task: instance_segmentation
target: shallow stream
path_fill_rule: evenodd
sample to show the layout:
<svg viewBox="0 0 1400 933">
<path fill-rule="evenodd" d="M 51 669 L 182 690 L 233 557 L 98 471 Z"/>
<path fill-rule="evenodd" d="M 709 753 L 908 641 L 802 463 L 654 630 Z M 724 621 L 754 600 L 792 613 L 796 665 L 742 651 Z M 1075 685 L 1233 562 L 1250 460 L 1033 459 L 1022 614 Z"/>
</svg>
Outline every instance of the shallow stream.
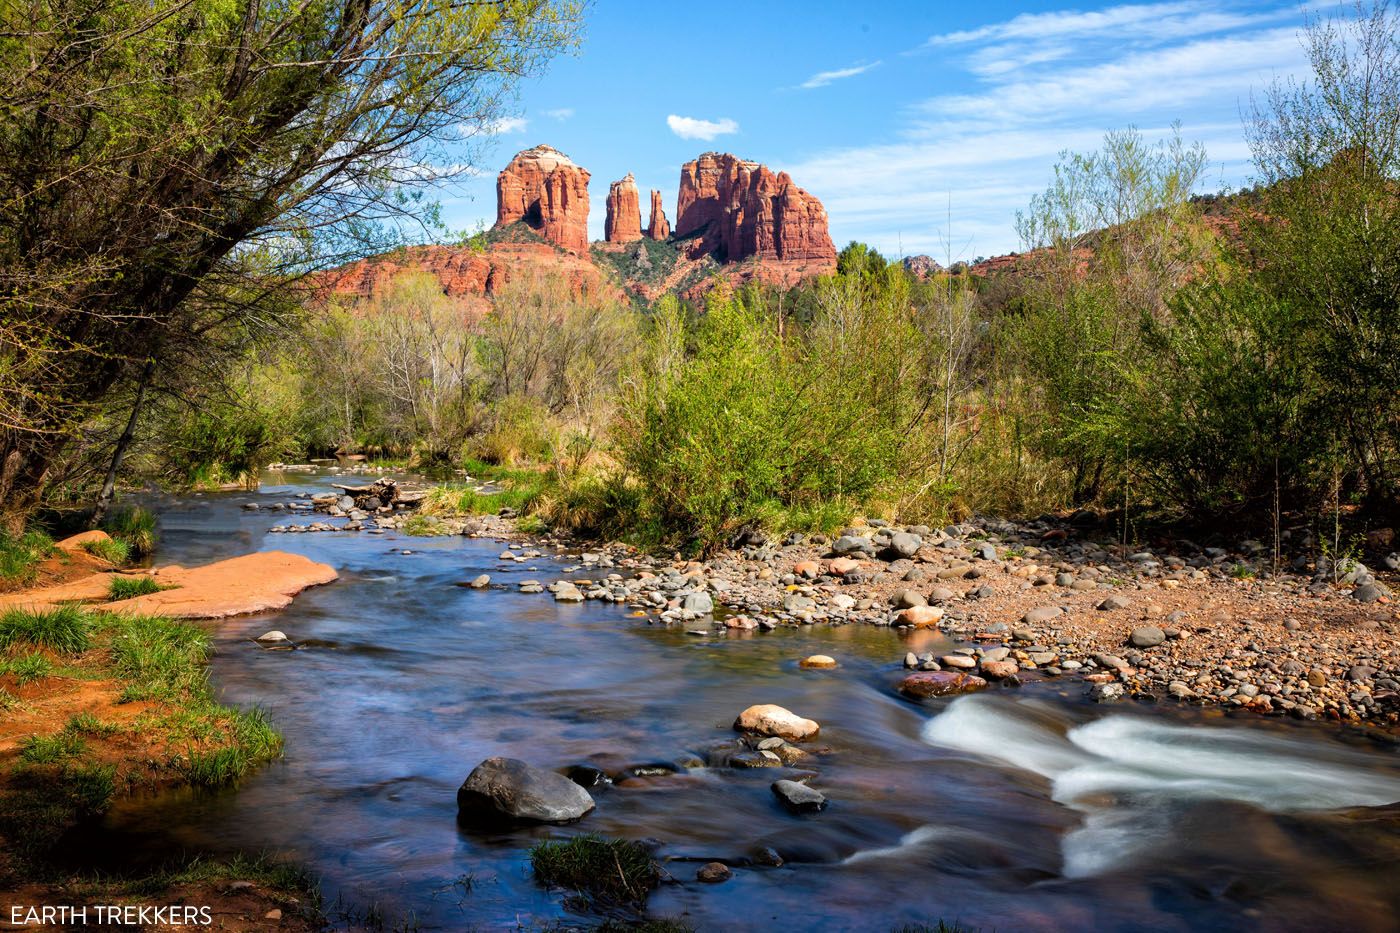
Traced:
<svg viewBox="0 0 1400 933">
<path fill-rule="evenodd" d="M 230 791 L 168 794 L 119 807 L 84 851 L 93 863 L 131 868 L 181 852 L 276 851 L 320 873 L 331 913 L 363 914 L 373 906 L 389 927 L 410 918 L 424 929 L 531 929 L 561 918 L 582 921 L 532 879 L 527 849 L 541 838 L 582 832 L 656 841 L 672 877 L 650 901 L 653 915 L 682 916 L 700 930 L 882 930 L 943 920 L 982 930 L 1396 930 L 1400 920 L 1400 757 L 1391 748 L 1326 727 L 1123 705 L 1093 706 L 1067 681 L 919 706 L 895 695 L 906 645 L 891 631 L 851 625 L 699 637 L 636 618 L 620 606 L 556 604 L 549 596 L 516 593 L 515 582 L 563 576 L 555 560 L 501 566 L 499 541 L 358 534 L 267 534 L 288 515 L 240 508 L 327 488 L 325 475 L 271 476 L 259 493 L 197 496 L 160 502 L 160 562 L 189 565 L 262 549 L 293 550 L 337 567 L 340 581 L 302 594 L 286 612 L 221 623 L 212 674 L 225 702 L 265 708 L 286 739 L 287 755 Z M 823 724 L 813 782 L 831 801 L 820 815 L 791 816 L 769 792 L 777 769 L 695 768 L 673 775 L 629 779 L 595 793 L 597 809 L 576 825 L 487 833 L 457 825 L 454 791 L 476 763 L 496 754 L 551 768 L 592 761 L 608 769 L 681 760 L 731 741 L 735 714 L 753 703 L 778 703 Z M 698 885 L 693 860 L 729 860 L 737 869 L 727 884 Z M 262 651 L 250 639 L 274 627 L 308 648 Z M 801 671 L 796 662 L 815 652 L 838 658 L 835 671 Z M 763 845 L 782 855 L 781 868 L 743 865 Z M 483 573 L 509 588 L 475 591 L 455 585 Z"/>
</svg>

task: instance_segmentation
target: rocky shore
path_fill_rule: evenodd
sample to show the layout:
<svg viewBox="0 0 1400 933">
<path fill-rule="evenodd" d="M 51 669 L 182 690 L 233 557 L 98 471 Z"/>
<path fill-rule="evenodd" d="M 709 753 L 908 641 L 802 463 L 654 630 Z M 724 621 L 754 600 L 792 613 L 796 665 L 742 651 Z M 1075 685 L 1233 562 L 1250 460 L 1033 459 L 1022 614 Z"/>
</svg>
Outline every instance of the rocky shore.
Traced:
<svg viewBox="0 0 1400 933">
<path fill-rule="evenodd" d="M 629 606 L 659 624 L 677 625 L 699 634 L 821 624 L 890 626 L 903 637 L 890 648 L 911 672 L 900 692 L 916 698 L 1058 678 L 1077 678 L 1099 702 L 1124 698 L 1242 708 L 1257 712 L 1395 726 L 1400 723 L 1400 618 L 1390 587 L 1400 555 L 1382 555 L 1380 576 L 1358 561 L 1299 561 L 1274 574 L 1262 544 L 1246 540 L 1231 548 L 1198 546 L 1186 541 L 1129 550 L 1099 540 L 1075 520 L 1014 523 L 985 520 L 936 529 L 859 522 L 834 539 L 793 534 L 778 542 L 755 534 L 707 562 L 657 558 L 617 545 L 567 554 L 577 561 L 563 579 L 515 581 L 526 592 L 550 592 L 558 602 L 601 600 Z M 545 555 L 527 544 L 515 542 L 500 557 L 512 565 Z M 467 524 L 467 533 L 502 537 L 499 517 Z"/>
</svg>

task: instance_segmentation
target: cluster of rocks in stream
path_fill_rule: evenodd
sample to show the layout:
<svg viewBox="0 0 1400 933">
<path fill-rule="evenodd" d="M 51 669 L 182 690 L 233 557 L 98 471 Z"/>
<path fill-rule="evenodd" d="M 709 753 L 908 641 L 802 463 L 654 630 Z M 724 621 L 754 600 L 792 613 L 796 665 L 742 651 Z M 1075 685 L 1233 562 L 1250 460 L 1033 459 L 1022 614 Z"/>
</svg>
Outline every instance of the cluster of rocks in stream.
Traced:
<svg viewBox="0 0 1400 933">
<path fill-rule="evenodd" d="M 626 605 L 657 623 L 677 626 L 697 635 L 792 626 L 862 624 L 891 627 L 906 636 L 901 662 L 908 672 L 893 689 L 914 700 L 1065 677 L 1082 680 L 1086 694 L 1099 701 L 1130 697 L 1239 708 L 1265 713 L 1393 725 L 1400 722 L 1400 622 L 1389 585 L 1359 561 L 1297 560 L 1273 573 L 1265 545 L 1247 540 L 1230 549 L 1183 542 L 1130 552 L 1093 538 L 1089 517 L 1019 523 L 983 519 L 935 529 L 924 526 L 892 527 L 876 519 L 858 523 L 833 538 L 790 534 L 780 540 L 748 532 L 729 550 L 706 562 L 647 556 L 619 544 L 572 555 L 565 580 L 522 580 L 520 590 L 550 594 L 561 603 L 597 600 Z M 541 553 L 516 542 L 501 555 L 504 561 L 524 561 Z M 1388 554 L 1380 559 L 1381 575 L 1400 567 L 1400 555 Z M 1312 546 L 1301 529 L 1284 533 L 1300 549 Z M 836 666 L 835 659 L 818 655 L 803 667 Z"/>
<path fill-rule="evenodd" d="M 778 805 L 794 815 L 820 814 L 829 804 L 825 795 L 809 783 L 820 776 L 812 763 L 831 749 L 802 749 L 797 744 L 817 739 L 821 726 L 780 706 L 762 703 L 743 710 L 732 724 L 738 738 L 711 743 L 700 752 L 685 752 L 671 760 L 624 764 L 604 757 L 552 771 L 512 758 L 494 757 L 484 760 L 472 770 L 457 792 L 458 819 L 468 825 L 494 826 L 504 823 L 571 823 L 583 818 L 597 807 L 593 794 L 602 793 L 612 786 L 633 786 L 705 769 L 780 769 L 781 775 L 768 786 Z M 733 876 L 730 867 L 723 861 L 708 861 L 696 874 L 697 881 L 716 884 Z M 761 848 L 742 861 L 746 865 L 781 866 L 782 858 L 771 849 Z"/>
</svg>

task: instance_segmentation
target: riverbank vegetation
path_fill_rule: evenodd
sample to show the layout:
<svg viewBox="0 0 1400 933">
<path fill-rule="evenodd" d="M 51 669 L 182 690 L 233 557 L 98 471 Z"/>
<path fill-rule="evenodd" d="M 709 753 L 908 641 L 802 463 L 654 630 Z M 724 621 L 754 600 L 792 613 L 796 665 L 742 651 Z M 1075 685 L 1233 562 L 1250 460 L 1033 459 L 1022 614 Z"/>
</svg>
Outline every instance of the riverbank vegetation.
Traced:
<svg viewBox="0 0 1400 933">
<path fill-rule="evenodd" d="M 206 664 L 212 646 L 208 634 L 196 626 L 171 619 L 103 613 L 67 606 L 45 611 L 9 610 L 0 615 L 0 696 L 6 697 L 6 726 L 0 733 L 0 834 L 6 858 L 0 860 L 0 876 L 35 878 L 44 873 L 50 854 L 73 827 L 106 811 L 122 795 L 168 785 L 220 786 L 238 779 L 252 766 L 280 755 L 282 740 L 258 710 L 242 711 L 218 704 L 209 683 Z"/>
<path fill-rule="evenodd" d="M 433 516 L 511 508 L 537 526 L 705 549 L 740 539 L 751 528 L 833 531 L 857 513 L 931 525 L 979 511 L 1014 517 L 1085 507 L 1114 517 L 1126 539 L 1146 520 L 1233 525 L 1278 534 L 1281 518 L 1314 525 L 1339 553 L 1354 530 L 1394 521 L 1400 485 L 1400 331 L 1393 325 L 1400 258 L 1400 72 L 1395 11 L 1380 3 L 1307 29 L 1314 80 L 1262 90 L 1242 129 L 1255 156 L 1253 189 L 1200 197 L 1209 155 L 1175 134 L 1155 141 L 1132 129 L 1109 133 L 1097 152 L 1063 155 L 1048 187 L 1019 218 L 1025 253 L 972 268 L 944 256 L 947 268 L 920 275 L 858 243 L 841 251 L 836 272 L 791 289 L 715 284 L 699 299 L 665 296 L 640 313 L 605 289 L 589 290 L 548 272 L 516 276 L 494 291 L 490 312 L 466 309 L 425 274 L 405 273 L 371 299 L 315 298 L 289 310 L 283 302 L 223 354 L 205 354 L 212 395 L 131 365 L 66 424 L 77 426 L 57 491 L 92 489 L 115 445 L 127 451 L 121 475 L 197 486 L 246 481 L 270 460 L 341 454 L 393 457 L 423 469 L 459 468 L 472 479 L 432 493 L 419 530 L 431 532 Z M 524 4 L 548 20 L 533 37 L 550 49 L 563 40 L 565 10 Z M 148 392 L 125 447 L 113 439 Z"/>
</svg>

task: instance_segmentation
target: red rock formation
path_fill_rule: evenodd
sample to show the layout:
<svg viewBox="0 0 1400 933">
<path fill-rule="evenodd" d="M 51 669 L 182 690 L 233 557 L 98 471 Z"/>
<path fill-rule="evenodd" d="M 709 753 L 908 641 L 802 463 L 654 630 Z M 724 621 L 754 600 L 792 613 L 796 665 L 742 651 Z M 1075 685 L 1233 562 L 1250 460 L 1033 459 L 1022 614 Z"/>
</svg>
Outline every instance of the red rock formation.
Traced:
<svg viewBox="0 0 1400 933">
<path fill-rule="evenodd" d="M 610 243 L 626 243 L 640 239 L 642 235 L 640 221 L 639 194 L 632 174 L 628 173 L 624 179 L 612 183 L 606 202 L 605 240 Z"/>
<path fill-rule="evenodd" d="M 519 152 L 500 174 L 497 183 L 498 209 L 496 227 L 502 227 L 520 220 L 541 233 L 545 239 L 563 248 L 585 254 L 588 248 L 587 222 L 589 209 L 588 190 L 589 172 L 573 163 L 568 157 L 553 148 L 541 145 Z"/>
<path fill-rule="evenodd" d="M 649 237 L 655 240 L 663 241 L 669 238 L 671 231 L 670 225 L 665 214 L 660 190 L 652 189 L 651 194 L 651 208 L 649 225 L 646 232 Z"/>
<path fill-rule="evenodd" d="M 677 238 L 693 237 L 686 251 L 693 257 L 712 253 L 720 262 L 736 262 L 755 257 L 762 261 L 798 262 L 834 268 L 836 252 L 828 231 L 826 211 L 816 198 L 796 186 L 786 172 L 775 175 L 765 166 L 727 154 L 707 153 L 682 166 L 675 232 Z"/>
</svg>

